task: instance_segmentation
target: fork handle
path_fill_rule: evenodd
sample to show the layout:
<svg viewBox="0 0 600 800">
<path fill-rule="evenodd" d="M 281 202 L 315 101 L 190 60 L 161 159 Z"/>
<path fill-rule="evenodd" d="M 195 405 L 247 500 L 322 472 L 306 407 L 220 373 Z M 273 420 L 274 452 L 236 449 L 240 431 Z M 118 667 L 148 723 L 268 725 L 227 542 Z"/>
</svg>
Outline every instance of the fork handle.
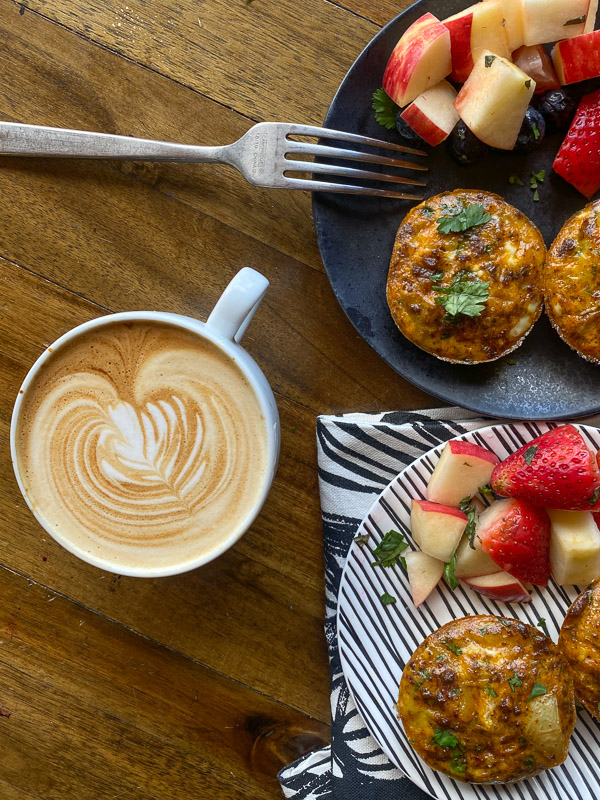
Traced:
<svg viewBox="0 0 600 800">
<path fill-rule="evenodd" d="M 17 155 L 21 156 L 95 158 L 104 159 L 185 162 L 206 162 L 231 163 L 228 155 L 229 145 L 219 147 L 195 146 L 124 136 L 0 121 L 0 155 Z"/>
</svg>

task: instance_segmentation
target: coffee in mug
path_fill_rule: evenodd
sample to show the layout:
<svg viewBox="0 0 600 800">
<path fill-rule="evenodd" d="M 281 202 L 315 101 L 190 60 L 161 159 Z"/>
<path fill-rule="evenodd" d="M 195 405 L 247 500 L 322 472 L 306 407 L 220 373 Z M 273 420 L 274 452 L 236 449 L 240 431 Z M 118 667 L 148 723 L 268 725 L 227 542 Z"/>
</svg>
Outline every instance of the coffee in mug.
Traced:
<svg viewBox="0 0 600 800">
<path fill-rule="evenodd" d="M 167 574 L 210 560 L 228 544 L 234 532 L 243 531 L 260 506 L 273 472 L 268 413 L 251 377 L 221 345 L 195 327 L 182 326 L 175 315 L 130 317 L 126 314 L 105 318 L 53 349 L 32 376 L 21 399 L 13 433 L 15 465 L 24 495 L 41 523 L 58 540 L 89 561 L 126 574 Z"/>
</svg>

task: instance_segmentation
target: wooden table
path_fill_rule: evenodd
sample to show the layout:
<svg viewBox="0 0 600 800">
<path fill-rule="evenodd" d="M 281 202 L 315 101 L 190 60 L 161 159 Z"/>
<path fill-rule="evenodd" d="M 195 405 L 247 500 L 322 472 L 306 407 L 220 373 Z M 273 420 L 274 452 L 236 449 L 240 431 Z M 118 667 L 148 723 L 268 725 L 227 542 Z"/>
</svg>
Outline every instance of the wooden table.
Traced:
<svg viewBox="0 0 600 800">
<path fill-rule="evenodd" d="M 3 159 L 0 163 L 0 238 L 1 436 L 0 635 L 0 795 L 3 800 L 102 800 L 110 798 L 231 800 L 281 797 L 274 775 L 283 764 L 328 741 L 329 697 L 323 614 L 322 546 L 314 435 L 316 413 L 434 406 L 435 401 L 404 382 L 359 338 L 336 303 L 317 252 L 308 194 L 253 189 L 228 167 Z M 244 341 L 276 391 L 282 422 L 282 458 L 274 488 L 259 520 L 234 549 L 210 565 L 178 577 L 153 580 L 119 578 L 82 563 L 44 535 L 19 494 L 11 469 L 8 442 L 11 407 L 22 378 L 43 348 L 72 326 L 107 312 L 134 309 L 168 310 L 205 318 L 225 285 L 241 266 L 252 266 L 267 275 L 272 286 Z M 24 0 L 0 0 L 0 113 L 4 119 L 203 144 L 232 142 L 256 120 L 281 120 L 320 123 L 344 72 L 382 24 L 408 4 L 394 0 L 303 0 Z"/>
</svg>

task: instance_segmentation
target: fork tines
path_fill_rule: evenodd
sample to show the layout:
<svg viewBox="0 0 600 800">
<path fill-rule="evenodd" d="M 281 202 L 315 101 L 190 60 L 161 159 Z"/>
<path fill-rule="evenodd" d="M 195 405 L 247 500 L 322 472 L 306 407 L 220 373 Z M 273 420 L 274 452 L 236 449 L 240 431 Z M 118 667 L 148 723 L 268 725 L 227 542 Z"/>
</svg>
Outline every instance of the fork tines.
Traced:
<svg viewBox="0 0 600 800">
<path fill-rule="evenodd" d="M 304 136 L 317 137 L 322 140 L 330 139 L 355 144 L 384 149 L 417 156 L 427 156 L 426 152 L 366 136 L 314 126 L 291 124 L 287 135 L 286 158 L 286 171 L 309 173 L 371 181 L 378 181 L 422 187 L 426 186 L 425 182 L 401 175 L 355 168 L 319 161 L 291 160 L 289 155 L 312 156 L 320 159 L 324 158 L 357 161 L 389 167 L 426 172 L 428 168 L 420 163 L 353 149 L 346 149 L 321 143 L 315 144 L 291 139 L 290 136 Z M 327 191 L 348 194 L 358 194 L 414 200 L 423 200 L 420 196 L 366 186 L 336 183 L 318 180 L 295 178 L 287 176 L 298 188 L 313 191 Z"/>
</svg>

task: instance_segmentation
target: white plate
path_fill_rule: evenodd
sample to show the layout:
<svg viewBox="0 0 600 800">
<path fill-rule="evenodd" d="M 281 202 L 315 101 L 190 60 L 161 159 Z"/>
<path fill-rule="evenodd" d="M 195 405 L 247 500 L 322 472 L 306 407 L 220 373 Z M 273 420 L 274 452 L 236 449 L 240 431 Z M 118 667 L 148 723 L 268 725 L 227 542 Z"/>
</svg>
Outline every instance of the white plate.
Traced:
<svg viewBox="0 0 600 800">
<path fill-rule="evenodd" d="M 556 641 L 566 610 L 584 587 L 559 587 L 551 580 L 547 588 L 534 588 L 530 604 L 505 604 L 488 599 L 461 585 L 453 592 L 443 581 L 419 609 L 414 607 L 406 574 L 400 567 L 371 568 L 370 549 L 352 543 L 340 585 L 338 608 L 338 638 L 343 672 L 358 709 L 371 733 L 392 762 L 422 789 L 438 800 L 481 800 L 487 798 L 498 800 L 595 800 L 600 797 L 600 732 L 596 723 L 585 711 L 580 711 L 566 763 L 531 779 L 512 784 L 479 785 L 457 782 L 429 768 L 417 755 L 408 742 L 397 716 L 396 704 L 400 680 L 405 663 L 425 637 L 449 621 L 470 614 L 491 614 L 516 618 L 534 626 L 545 617 L 551 638 Z M 441 444 L 417 460 L 398 475 L 382 493 L 361 524 L 357 535 L 370 534 L 369 545 L 373 549 L 391 528 L 402 532 L 413 549 L 417 549 L 410 535 L 410 499 L 425 499 L 426 485 L 443 448 Z M 546 423 L 498 424 L 456 437 L 488 448 L 503 459 L 522 445 L 554 426 Z M 594 450 L 600 449 L 600 429 L 576 425 Z M 396 597 L 397 604 L 383 606 L 380 597 L 385 591 Z"/>
</svg>

